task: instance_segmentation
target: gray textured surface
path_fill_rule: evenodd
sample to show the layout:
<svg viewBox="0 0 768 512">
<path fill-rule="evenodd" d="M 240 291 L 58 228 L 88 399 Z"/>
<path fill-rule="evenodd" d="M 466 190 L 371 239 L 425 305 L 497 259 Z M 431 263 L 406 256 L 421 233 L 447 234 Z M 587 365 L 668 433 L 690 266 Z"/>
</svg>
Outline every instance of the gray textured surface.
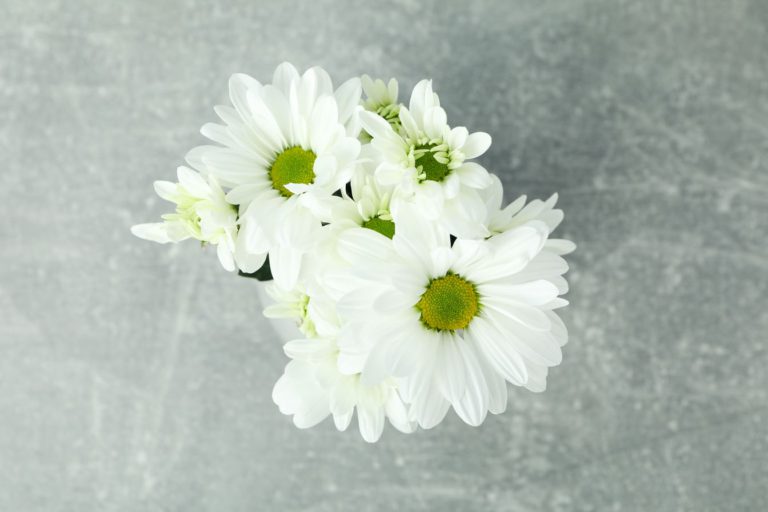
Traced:
<svg viewBox="0 0 768 512">
<path fill-rule="evenodd" d="M 768 317 L 765 306 L 768 268 L 768 4 L 763 0 L 440 1 L 267 3 L 244 0 L 215 8 L 200 2 L 4 1 L 0 21 L 0 153 L 4 158 L 0 177 L 0 511 L 327 511 L 410 510 L 588 511 L 619 510 L 768 511 Z M 494 134 L 494 145 L 483 161 L 503 177 L 509 198 L 523 192 L 540 197 L 559 190 L 566 219 L 561 232 L 580 245 L 572 260 L 572 306 L 565 316 L 573 332 L 563 365 L 552 372 L 547 394 L 514 391 L 508 412 L 473 430 L 452 416 L 439 428 L 407 437 L 388 430 L 377 446 L 365 445 L 354 431 L 338 434 L 328 422 L 310 431 L 296 431 L 271 402 L 270 390 L 286 361 L 261 315 L 252 282 L 223 274 L 213 253 L 200 254 L 194 243 L 169 249 L 132 238 L 127 227 L 158 215 L 166 205 L 152 197 L 151 180 L 172 177 L 186 150 L 202 141 L 197 129 L 213 118 L 212 105 L 225 99 L 227 75 L 240 70 L 265 79 L 283 58 L 305 66 L 322 63 L 337 79 L 362 72 L 400 78 L 406 90 L 422 76 L 432 77 L 452 120 Z"/>
</svg>

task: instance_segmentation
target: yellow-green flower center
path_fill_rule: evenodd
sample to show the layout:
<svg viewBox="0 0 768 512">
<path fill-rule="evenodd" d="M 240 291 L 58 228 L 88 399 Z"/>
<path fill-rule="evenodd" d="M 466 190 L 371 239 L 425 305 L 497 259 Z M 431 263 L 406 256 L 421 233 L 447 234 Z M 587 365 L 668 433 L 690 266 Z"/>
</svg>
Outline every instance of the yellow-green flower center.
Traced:
<svg viewBox="0 0 768 512">
<path fill-rule="evenodd" d="M 480 306 L 479 297 L 474 285 L 460 276 L 450 273 L 442 277 L 431 280 L 416 307 L 420 311 L 422 324 L 431 329 L 441 331 L 447 330 L 452 331 L 466 328 L 477 314 Z"/>
<path fill-rule="evenodd" d="M 289 197 L 294 194 L 284 186 L 292 183 L 299 184 L 308 184 L 314 182 L 315 174 L 313 168 L 316 157 L 315 153 L 310 150 L 306 150 L 298 146 L 294 146 L 285 150 L 277 156 L 269 171 L 269 175 L 273 184 L 273 188 L 285 197 Z"/>
<path fill-rule="evenodd" d="M 425 178 L 423 179 L 439 182 L 443 180 L 450 172 L 448 165 L 435 159 L 435 153 L 431 149 L 435 146 L 428 144 L 426 145 L 418 146 L 414 149 L 418 152 L 422 150 L 426 150 L 421 155 L 416 158 L 415 162 L 416 168 L 421 167 L 421 172 L 425 174 Z"/>
<path fill-rule="evenodd" d="M 372 218 L 362 223 L 362 227 L 370 229 L 375 231 L 391 239 L 392 239 L 395 233 L 395 223 L 391 220 L 386 220 L 379 217 L 372 217 Z"/>
</svg>

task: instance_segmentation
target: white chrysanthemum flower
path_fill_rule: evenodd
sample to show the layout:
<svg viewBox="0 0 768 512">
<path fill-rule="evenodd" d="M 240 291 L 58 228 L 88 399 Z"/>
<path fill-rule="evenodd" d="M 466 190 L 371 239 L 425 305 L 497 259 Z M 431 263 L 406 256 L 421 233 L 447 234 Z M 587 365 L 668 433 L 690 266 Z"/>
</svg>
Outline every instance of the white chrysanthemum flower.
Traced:
<svg viewBox="0 0 768 512">
<path fill-rule="evenodd" d="M 362 103 L 363 108 L 368 111 L 376 114 L 392 125 L 395 130 L 399 132 L 400 128 L 399 113 L 401 106 L 398 101 L 398 83 L 396 79 L 392 78 L 386 84 L 380 79 L 373 80 L 368 74 L 361 77 L 362 88 L 366 98 Z M 363 131 L 369 141 L 371 136 Z"/>
<path fill-rule="evenodd" d="M 452 128 L 448 125 L 446 113 L 440 106 L 438 96 L 433 92 L 430 80 L 423 80 L 414 87 L 408 108 L 400 106 L 398 116 L 401 126 L 398 131 L 383 118 L 371 112 L 364 111 L 359 114 L 364 128 L 372 137 L 371 146 L 378 154 L 379 162 L 375 172 L 377 180 L 383 185 L 397 187 L 393 199 L 393 209 L 402 201 L 414 203 L 422 216 L 432 220 L 439 220 L 452 234 L 464 238 L 482 237 L 488 234 L 475 215 L 467 219 L 467 213 L 482 211 L 482 202 L 476 191 L 490 185 L 490 175 L 480 164 L 468 161 L 483 154 L 491 144 L 491 137 L 485 132 L 469 133 L 465 127 Z"/>
<path fill-rule="evenodd" d="M 359 431 L 366 442 L 376 442 L 383 432 L 385 417 L 397 429 L 405 433 L 412 433 L 416 426 L 409 418 L 407 408 L 400 397 L 394 379 L 387 379 L 375 385 L 366 385 L 361 382 L 359 374 L 346 375 L 339 372 L 336 363 L 337 347 L 327 339 L 292 340 L 285 347 L 287 353 L 295 358 L 286 365 L 284 373 L 273 387 L 273 399 L 283 414 L 293 416 L 293 423 L 300 428 L 310 428 L 332 414 L 336 429 L 343 431 L 348 427 L 356 410 Z"/>
<path fill-rule="evenodd" d="M 162 198 L 176 204 L 176 212 L 163 215 L 163 222 L 134 225 L 131 229 L 132 233 L 141 238 L 160 243 L 177 242 L 190 238 L 217 246 L 217 255 L 223 267 L 229 271 L 235 270 L 236 265 L 247 272 L 251 272 L 257 269 L 263 264 L 266 254 L 245 252 L 242 242 L 238 240 L 238 219 L 237 208 L 226 201 L 225 195 L 214 176 L 209 176 L 205 179 L 199 173 L 182 166 L 177 169 L 178 183 L 157 180 L 154 184 L 156 193 Z"/>
<path fill-rule="evenodd" d="M 392 244 L 364 229 L 345 230 L 340 236 L 339 249 L 356 272 L 359 282 L 339 301 L 338 310 L 346 322 L 339 340 L 341 371 L 361 371 L 363 383 L 375 383 L 391 377 L 402 378 L 401 393 L 410 406 L 410 416 L 426 429 L 440 423 L 450 405 L 467 424 L 477 425 L 483 421 L 488 411 L 499 414 L 506 406 L 506 381 L 536 390 L 543 389 L 546 368 L 559 364 L 566 331 L 553 309 L 564 305 L 555 282 L 568 269 L 565 261 L 558 255 L 542 249 L 549 233 L 545 223 L 535 220 L 485 240 L 458 240 L 451 246 L 448 234 L 416 220 L 400 223 Z"/>
<path fill-rule="evenodd" d="M 394 379 L 386 379 L 374 385 L 365 385 L 361 383 L 359 374 L 345 375 L 338 370 L 337 360 L 339 351 L 335 340 L 338 336 L 339 326 L 334 303 L 320 293 L 307 295 L 306 291 L 296 291 L 293 295 L 273 289 L 271 292 L 280 302 L 265 309 L 265 316 L 290 316 L 299 319 L 307 337 L 287 342 L 284 348 L 287 355 L 293 359 L 286 367 L 284 373 L 276 383 L 273 390 L 273 399 L 283 414 L 293 416 L 293 423 L 300 428 L 312 427 L 331 414 L 337 429 L 346 430 L 357 410 L 359 432 L 367 442 L 377 442 L 383 431 L 385 417 L 399 430 L 408 434 L 414 430 L 415 424 L 409 420 L 406 407 L 399 395 Z"/>
<path fill-rule="evenodd" d="M 350 182 L 351 197 L 344 194 L 344 198 L 340 198 L 332 205 L 330 220 L 337 236 L 339 229 L 358 226 L 373 230 L 391 239 L 395 231 L 395 222 L 390 209 L 391 191 L 379 185 L 373 177 L 363 172 L 357 172 Z"/>
<path fill-rule="evenodd" d="M 308 283 L 306 279 L 302 279 L 292 290 L 286 290 L 272 283 L 266 284 L 265 290 L 272 303 L 266 307 L 263 312 L 264 316 L 271 319 L 280 319 L 293 320 L 299 332 L 308 338 L 322 337 L 333 338 L 338 332 L 338 322 L 334 302 L 327 299 L 324 290 L 318 286 L 314 279 Z M 312 268 L 311 264 L 308 268 Z"/>
<path fill-rule="evenodd" d="M 308 337 L 313 337 L 317 335 L 316 329 L 308 311 L 309 301 L 309 297 L 305 291 L 297 286 L 297 288 L 288 291 L 272 284 L 266 285 L 265 290 L 267 294 L 274 302 L 265 308 L 263 312 L 264 316 L 271 319 L 283 319 L 292 320 L 300 332 Z"/>
<path fill-rule="evenodd" d="M 519 197 L 507 206 L 502 208 L 503 198 L 503 187 L 499 178 L 491 174 L 492 184 L 480 192 L 486 206 L 486 218 L 484 223 L 491 234 L 499 234 L 524 224 L 532 220 L 539 220 L 545 223 L 550 233 L 554 231 L 562 222 L 564 215 L 562 210 L 554 208 L 558 198 L 557 192 L 545 201 L 536 199 L 526 204 L 527 199 L 525 195 Z M 575 243 L 565 239 L 556 239 L 548 238 L 543 248 L 559 255 L 566 255 L 576 249 Z"/>
<path fill-rule="evenodd" d="M 360 151 L 358 119 L 356 115 L 361 95 L 360 79 L 350 79 L 335 90 L 327 73 L 319 67 L 309 69 L 301 76 L 291 64 L 283 63 L 276 69 L 272 84 L 263 85 L 247 75 L 237 74 L 230 79 L 230 98 L 234 107 L 220 106 L 215 109 L 226 125 L 206 124 L 201 130 L 203 134 L 222 146 L 202 146 L 194 149 L 186 156 L 191 165 L 218 178 L 222 186 L 231 188 L 226 200 L 240 206 L 242 217 L 254 225 L 245 236 L 246 248 L 258 251 L 267 247 L 275 281 L 288 290 L 296 282 L 303 254 L 312 246 L 314 235 L 327 214 L 332 194 L 343 187 L 350 178 Z"/>
</svg>

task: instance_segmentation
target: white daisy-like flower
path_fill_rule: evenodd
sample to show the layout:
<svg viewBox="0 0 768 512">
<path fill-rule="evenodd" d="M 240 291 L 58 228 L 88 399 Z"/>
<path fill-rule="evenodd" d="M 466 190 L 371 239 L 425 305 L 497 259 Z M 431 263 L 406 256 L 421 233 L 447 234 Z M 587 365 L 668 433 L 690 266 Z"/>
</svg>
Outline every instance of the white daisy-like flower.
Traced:
<svg viewBox="0 0 768 512">
<path fill-rule="evenodd" d="M 495 175 L 491 175 L 492 184 L 480 192 L 486 206 L 484 223 L 491 234 L 499 234 L 524 224 L 532 220 L 538 220 L 545 223 L 550 233 L 554 231 L 562 222 L 564 215 L 561 209 L 554 208 L 559 196 L 556 192 L 545 201 L 536 199 L 526 204 L 527 198 L 524 194 L 505 207 L 502 207 L 503 199 L 503 186 L 499 178 Z M 577 246 L 569 240 L 548 238 L 544 246 L 544 250 L 548 250 L 562 256 L 571 253 Z"/>
<path fill-rule="evenodd" d="M 366 111 L 359 113 L 364 128 L 372 137 L 371 146 L 378 154 L 379 163 L 374 174 L 382 185 L 397 187 L 393 199 L 393 208 L 403 201 L 415 204 L 421 215 L 431 220 L 439 220 L 452 234 L 464 238 L 487 236 L 484 226 L 474 215 L 467 219 L 467 213 L 482 211 L 482 202 L 476 191 L 490 185 L 490 174 L 479 164 L 469 161 L 483 154 L 491 144 L 491 137 L 485 132 L 469 133 L 465 127 L 451 128 L 447 122 L 447 115 L 440 105 L 438 96 L 433 92 L 430 80 L 422 80 L 414 87 L 408 108 L 401 106 L 397 115 L 401 125 L 399 131 L 379 115 Z"/>
<path fill-rule="evenodd" d="M 273 390 L 273 399 L 283 414 L 293 416 L 293 423 L 300 428 L 310 428 L 332 414 L 337 430 L 346 430 L 357 410 L 359 432 L 367 442 L 377 442 L 383 431 L 385 417 L 398 430 L 410 434 L 416 426 L 408 417 L 407 409 L 398 392 L 395 379 L 386 379 L 373 385 L 366 385 L 361 382 L 359 374 L 346 375 L 339 371 L 337 363 L 339 350 L 335 341 L 340 330 L 334 303 L 321 293 L 315 292 L 307 295 L 305 291 L 298 291 L 293 297 L 273 289 L 273 294 L 284 301 L 268 307 L 264 313 L 288 314 L 302 319 L 302 326 L 312 325 L 306 330 L 307 338 L 289 341 L 284 347 L 286 354 L 292 358 Z"/>
<path fill-rule="evenodd" d="M 226 125 L 206 124 L 201 130 L 203 134 L 222 146 L 200 146 L 188 153 L 187 160 L 197 169 L 215 176 L 224 187 L 232 188 L 226 196 L 229 202 L 240 206 L 241 216 L 254 226 L 245 236 L 246 248 L 259 252 L 266 244 L 275 281 L 288 290 L 296 283 L 303 253 L 312 246 L 315 234 L 328 211 L 333 193 L 343 187 L 350 178 L 360 151 L 358 111 L 361 93 L 360 79 L 353 78 L 334 90 L 330 77 L 322 68 L 313 67 L 300 76 L 292 65 L 283 62 L 275 71 L 272 84 L 263 85 L 247 75 L 237 74 L 230 79 L 230 96 L 233 106 L 218 106 L 216 111 Z"/>
<path fill-rule="evenodd" d="M 265 291 L 271 302 L 263 311 L 264 316 L 271 319 L 281 319 L 292 320 L 301 334 L 308 338 L 313 338 L 322 335 L 329 337 L 335 334 L 338 330 L 334 303 L 326 299 L 323 292 L 315 282 L 309 283 L 305 280 L 301 280 L 292 290 L 286 290 L 272 283 L 265 285 Z M 311 296 L 315 299 L 310 301 Z"/>
<path fill-rule="evenodd" d="M 375 383 L 391 377 L 402 378 L 401 395 L 410 404 L 410 416 L 424 428 L 431 428 L 441 421 L 450 406 L 469 425 L 482 424 L 487 412 L 498 413 L 506 407 L 506 381 L 537 390 L 544 388 L 542 370 L 560 363 L 563 338 L 567 335 L 562 323 L 552 309 L 564 305 L 554 282 L 568 269 L 565 261 L 556 254 L 542 250 L 548 235 L 547 225 L 536 219 L 485 240 L 458 240 L 451 246 L 448 233 L 417 220 L 400 223 L 391 245 L 364 228 L 347 230 L 340 235 L 339 250 L 357 271 L 359 283 L 338 302 L 339 315 L 347 321 L 338 342 L 343 357 L 347 351 L 352 355 L 339 360 L 343 371 L 360 370 L 363 384 Z"/>
<path fill-rule="evenodd" d="M 399 132 L 400 128 L 399 112 L 401 104 L 398 101 L 398 94 L 399 88 L 397 80 L 392 78 L 385 84 L 383 80 L 379 79 L 374 80 L 369 75 L 362 75 L 361 80 L 362 88 L 366 98 L 362 103 L 363 108 L 368 111 L 376 114 L 392 125 L 395 130 Z M 365 135 L 368 142 L 371 137 L 367 132 L 362 132 L 361 135 Z"/>
<path fill-rule="evenodd" d="M 350 197 L 345 193 L 343 197 L 336 200 L 331 209 L 330 223 L 335 229 L 336 237 L 341 229 L 358 226 L 373 230 L 391 239 L 395 231 L 395 224 L 390 207 L 392 191 L 378 184 L 374 177 L 364 172 L 357 172 L 350 182 Z"/>
<path fill-rule="evenodd" d="M 157 194 L 162 198 L 176 204 L 176 211 L 162 216 L 164 222 L 140 224 L 131 227 L 132 233 L 141 238 L 160 243 L 178 242 L 190 238 L 209 244 L 217 246 L 217 255 L 223 267 L 229 271 L 235 270 L 236 266 L 247 272 L 252 272 L 262 265 L 267 255 L 263 252 L 247 252 L 238 236 L 238 217 L 237 208 L 226 201 L 225 194 L 214 176 L 205 177 L 186 167 L 182 166 L 177 169 L 178 183 L 163 181 L 155 181 L 154 187 Z"/>
<path fill-rule="evenodd" d="M 346 375 L 339 373 L 336 367 L 332 344 L 323 341 L 311 340 L 318 355 L 311 359 L 294 359 L 287 364 L 284 373 L 275 384 L 272 397 L 282 413 L 293 417 L 293 424 L 299 428 L 309 428 L 316 425 L 332 414 L 337 430 L 343 431 L 347 429 L 356 410 L 359 431 L 364 440 L 371 443 L 376 442 L 382 435 L 386 418 L 397 429 L 404 433 L 414 432 L 416 425 L 409 419 L 407 408 L 398 394 L 394 381 L 388 381 L 372 386 L 362 385 L 359 375 Z"/>
</svg>

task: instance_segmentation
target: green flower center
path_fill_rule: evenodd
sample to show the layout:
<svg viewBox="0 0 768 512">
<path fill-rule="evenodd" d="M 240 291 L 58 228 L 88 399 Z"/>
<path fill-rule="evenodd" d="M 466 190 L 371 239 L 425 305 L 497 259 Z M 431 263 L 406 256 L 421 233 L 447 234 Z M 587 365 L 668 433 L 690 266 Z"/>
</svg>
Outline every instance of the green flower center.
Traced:
<svg viewBox="0 0 768 512">
<path fill-rule="evenodd" d="M 391 220 L 386 220 L 379 217 L 372 217 L 372 218 L 362 223 L 362 227 L 370 229 L 375 231 L 391 239 L 392 239 L 395 233 L 395 223 Z"/>
<path fill-rule="evenodd" d="M 421 167 L 421 172 L 426 175 L 424 179 L 439 182 L 441 181 L 451 172 L 447 164 L 439 162 L 435 157 L 435 153 L 430 150 L 436 146 L 428 144 L 415 147 L 415 151 L 426 150 L 420 156 L 416 158 L 415 162 L 416 168 Z"/>
<path fill-rule="evenodd" d="M 273 188 L 285 197 L 289 197 L 294 194 L 284 186 L 292 183 L 299 184 L 309 184 L 313 182 L 315 177 L 313 168 L 316 157 L 315 153 L 310 150 L 306 150 L 298 146 L 294 146 L 285 150 L 277 156 L 269 171 L 269 175 L 273 184 Z"/>
<path fill-rule="evenodd" d="M 416 307 L 420 311 L 422 324 L 431 329 L 441 331 L 447 330 L 452 331 L 466 328 L 479 311 L 479 297 L 474 285 L 460 276 L 450 273 L 442 277 L 431 280 Z"/>
</svg>

